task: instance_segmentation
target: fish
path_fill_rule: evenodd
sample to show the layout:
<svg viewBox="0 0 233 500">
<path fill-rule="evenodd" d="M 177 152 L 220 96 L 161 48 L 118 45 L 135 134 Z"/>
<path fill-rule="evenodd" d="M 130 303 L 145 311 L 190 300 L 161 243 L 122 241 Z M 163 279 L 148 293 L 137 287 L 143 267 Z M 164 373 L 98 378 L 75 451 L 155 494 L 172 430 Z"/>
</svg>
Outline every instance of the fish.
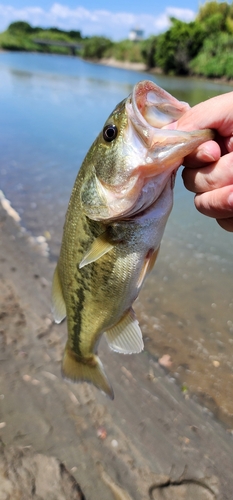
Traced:
<svg viewBox="0 0 233 500">
<path fill-rule="evenodd" d="M 68 337 L 62 362 L 62 374 L 64 378 L 76 382 L 90 382 L 113 400 L 115 395 L 98 354 L 98 346 L 103 335 L 110 348 L 116 352 L 126 354 L 140 353 L 144 347 L 141 329 L 132 306 L 156 260 L 167 221 L 173 205 L 173 191 L 175 175 L 184 158 L 201 144 L 213 137 L 210 129 L 187 132 L 167 129 L 170 123 L 174 122 L 189 109 L 189 104 L 180 101 L 151 81 L 145 79 L 135 85 L 130 95 L 118 104 L 108 118 L 99 134 L 86 155 L 76 178 L 67 209 L 59 258 L 54 274 L 52 288 L 52 309 L 55 322 L 59 323 L 67 316 Z"/>
</svg>

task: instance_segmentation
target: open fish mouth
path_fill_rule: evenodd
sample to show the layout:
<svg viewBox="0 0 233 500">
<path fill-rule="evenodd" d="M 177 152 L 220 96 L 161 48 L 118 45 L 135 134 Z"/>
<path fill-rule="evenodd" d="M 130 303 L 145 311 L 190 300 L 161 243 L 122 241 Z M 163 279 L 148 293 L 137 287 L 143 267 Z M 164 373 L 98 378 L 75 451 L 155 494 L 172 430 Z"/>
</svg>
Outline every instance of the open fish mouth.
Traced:
<svg viewBox="0 0 233 500">
<path fill-rule="evenodd" d="M 163 127 L 175 121 L 189 109 L 189 105 L 178 100 L 153 82 L 145 80 L 136 84 L 130 96 L 117 106 L 115 114 L 127 116 L 126 125 L 120 136 L 116 136 L 114 154 L 116 161 L 115 175 L 103 177 L 98 175 L 93 165 L 93 175 L 82 188 L 81 196 L 84 212 L 92 219 L 106 222 L 128 218 L 144 211 L 158 199 L 168 183 L 171 191 L 174 184 L 175 172 L 182 163 L 183 158 L 204 142 L 212 138 L 212 132 L 208 130 L 199 130 L 190 132 L 165 129 Z M 113 122 L 110 126 L 112 133 L 116 129 L 112 113 Z M 95 199 L 89 195 L 91 191 L 96 193 Z M 112 144 L 115 142 L 110 138 Z"/>
<path fill-rule="evenodd" d="M 182 163 L 184 157 L 192 151 L 199 145 L 213 136 L 211 130 L 201 130 L 190 132 L 163 129 L 163 127 L 177 120 L 189 109 L 189 105 L 185 102 L 179 101 L 154 83 L 150 81 L 142 81 L 135 85 L 132 93 L 126 101 L 126 110 L 128 117 L 128 132 L 130 139 L 135 145 L 135 151 L 137 148 L 138 160 L 138 165 L 133 171 L 133 175 L 135 180 L 134 192 L 138 187 L 138 197 L 127 212 L 127 217 L 133 217 L 137 215 L 151 207 L 161 195 L 168 183 L 171 190 L 173 189 L 177 170 Z"/>
<path fill-rule="evenodd" d="M 136 84 L 131 95 L 126 103 L 126 108 L 129 119 L 137 135 L 145 146 L 147 150 L 147 154 L 144 158 L 144 164 L 147 166 L 144 169 L 144 176 L 156 175 L 168 169 L 173 170 L 182 163 L 183 158 L 191 152 L 203 142 L 213 137 L 212 131 L 208 130 L 199 130 L 191 132 L 163 129 L 163 127 L 177 120 L 190 108 L 189 104 L 178 100 L 174 97 L 151 81 L 143 81 Z"/>
<path fill-rule="evenodd" d="M 153 128 L 160 129 L 164 126 L 178 119 L 189 109 L 189 105 L 187 103 L 179 101 L 154 83 L 150 81 L 142 81 L 135 85 L 132 94 L 132 106 L 135 117 L 135 127 L 144 125 L 145 127 L 152 126 Z M 147 132 L 146 138 L 151 135 Z"/>
</svg>

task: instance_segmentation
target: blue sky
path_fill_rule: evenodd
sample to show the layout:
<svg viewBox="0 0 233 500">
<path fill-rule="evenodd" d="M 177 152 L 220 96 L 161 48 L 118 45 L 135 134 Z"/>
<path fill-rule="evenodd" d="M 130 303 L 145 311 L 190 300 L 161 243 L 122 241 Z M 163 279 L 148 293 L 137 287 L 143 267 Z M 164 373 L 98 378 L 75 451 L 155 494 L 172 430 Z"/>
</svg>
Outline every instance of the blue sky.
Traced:
<svg viewBox="0 0 233 500">
<path fill-rule="evenodd" d="M 116 0 L 111 2 L 91 0 L 60 0 L 56 1 L 44 0 L 0 0 L 0 31 L 5 30 L 10 23 L 17 20 L 25 20 L 34 26 L 39 25 L 44 27 L 55 26 L 62 29 L 68 30 L 73 29 L 80 30 L 83 36 L 100 35 L 108 36 L 114 40 L 127 38 L 130 29 L 137 27 L 143 29 L 146 37 L 152 34 L 157 34 L 167 29 L 169 25 L 169 16 L 173 16 L 188 22 L 194 19 L 197 13 L 200 4 L 199 0 L 166 0 L 158 2 L 150 0 Z"/>
</svg>

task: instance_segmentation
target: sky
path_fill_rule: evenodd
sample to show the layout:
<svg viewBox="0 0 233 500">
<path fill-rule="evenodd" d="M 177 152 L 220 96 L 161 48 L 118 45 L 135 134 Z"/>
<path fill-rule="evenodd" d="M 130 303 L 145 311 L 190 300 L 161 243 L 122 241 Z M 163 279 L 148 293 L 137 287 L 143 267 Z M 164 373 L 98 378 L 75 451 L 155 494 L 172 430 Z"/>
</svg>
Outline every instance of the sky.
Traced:
<svg viewBox="0 0 233 500">
<path fill-rule="evenodd" d="M 184 21 L 189 22 L 195 18 L 200 4 L 200 0 L 165 0 L 161 1 L 143 0 L 117 0 L 109 2 L 101 0 L 60 0 L 56 1 L 44 0 L 0 0 L 0 32 L 4 31 L 11 22 L 22 20 L 29 22 L 32 26 L 55 27 L 66 30 L 80 30 L 83 36 L 101 35 L 106 36 L 114 40 L 120 40 L 128 37 L 129 31 L 133 28 L 139 28 L 144 30 L 144 36 L 147 37 L 152 34 L 157 34 L 166 30 L 169 26 L 169 17 L 173 16 Z"/>
</svg>

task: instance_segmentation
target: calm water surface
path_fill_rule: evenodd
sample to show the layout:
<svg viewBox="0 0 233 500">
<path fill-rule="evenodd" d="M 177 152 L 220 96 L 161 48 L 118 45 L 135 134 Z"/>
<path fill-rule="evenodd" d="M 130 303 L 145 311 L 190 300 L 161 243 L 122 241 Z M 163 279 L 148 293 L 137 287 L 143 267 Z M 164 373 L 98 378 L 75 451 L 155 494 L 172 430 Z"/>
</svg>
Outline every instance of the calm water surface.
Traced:
<svg viewBox="0 0 233 500">
<path fill-rule="evenodd" d="M 65 212 L 74 180 L 84 157 L 107 117 L 118 102 L 127 96 L 136 82 L 146 78 L 153 80 L 178 98 L 193 104 L 218 94 L 232 90 L 229 86 L 189 79 L 171 78 L 107 67 L 86 62 L 77 58 L 23 53 L 0 53 L 0 187 L 21 217 L 23 226 L 35 236 L 50 233 L 51 258 L 56 259 L 58 255 Z M 171 355 L 173 376 L 192 393 L 196 394 L 222 418 L 233 426 L 233 400 L 232 396 L 233 368 L 233 267 L 232 263 L 233 245 L 232 235 L 225 232 L 213 221 L 198 214 L 193 205 L 193 195 L 185 190 L 178 174 L 175 191 L 175 205 L 169 220 L 158 261 L 142 292 L 136 308 L 146 341 L 146 347 L 157 358 L 164 354 Z"/>
</svg>

